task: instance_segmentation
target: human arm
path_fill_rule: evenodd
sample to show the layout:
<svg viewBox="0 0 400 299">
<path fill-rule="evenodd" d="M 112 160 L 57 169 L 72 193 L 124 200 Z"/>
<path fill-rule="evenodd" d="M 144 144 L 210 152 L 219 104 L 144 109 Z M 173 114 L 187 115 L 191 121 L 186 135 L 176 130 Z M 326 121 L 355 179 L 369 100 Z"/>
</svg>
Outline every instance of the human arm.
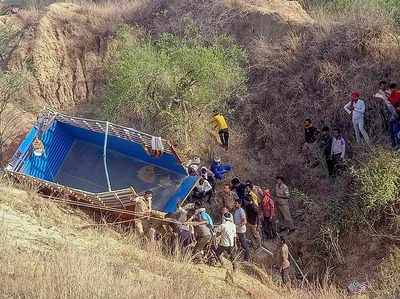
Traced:
<svg viewBox="0 0 400 299">
<path fill-rule="evenodd" d="M 342 144 L 341 158 L 344 159 L 345 151 L 346 148 L 344 139 L 342 139 L 342 141 L 341 146 Z"/>
<path fill-rule="evenodd" d="M 203 220 L 204 221 L 187 221 L 183 224 L 188 225 L 197 226 L 205 224 L 207 224 L 207 221 Z"/>
<path fill-rule="evenodd" d="M 350 110 L 351 102 L 347 103 L 344 107 L 344 110 L 349 114 L 350 114 L 353 112 Z"/>
<path fill-rule="evenodd" d="M 272 220 L 275 215 L 275 205 L 273 200 L 271 198 L 270 203 L 270 221 L 272 221 Z"/>
</svg>

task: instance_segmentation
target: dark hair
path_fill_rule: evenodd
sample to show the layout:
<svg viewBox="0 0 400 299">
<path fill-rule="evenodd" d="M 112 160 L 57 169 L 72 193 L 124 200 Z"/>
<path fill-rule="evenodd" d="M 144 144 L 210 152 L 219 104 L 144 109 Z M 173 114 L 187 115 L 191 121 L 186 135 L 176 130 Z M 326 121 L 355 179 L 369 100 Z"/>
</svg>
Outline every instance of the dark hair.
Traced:
<svg viewBox="0 0 400 299">
<path fill-rule="evenodd" d="M 284 237 L 280 237 L 280 241 L 283 243 L 286 243 L 286 241 Z"/>
<path fill-rule="evenodd" d="M 231 184 L 234 185 L 240 184 L 240 182 L 239 178 L 234 178 L 231 180 Z"/>
<path fill-rule="evenodd" d="M 392 89 L 392 88 L 396 88 L 397 86 L 397 84 L 395 83 L 391 83 L 389 87 Z"/>
<path fill-rule="evenodd" d="M 284 177 L 282 176 L 277 176 L 276 179 L 278 180 L 279 179 L 283 181 L 284 183 Z"/>
<path fill-rule="evenodd" d="M 324 126 L 322 129 L 323 132 L 329 132 L 330 130 L 328 126 Z"/>
<path fill-rule="evenodd" d="M 153 193 L 153 192 L 149 190 L 147 191 L 145 191 L 144 195 L 154 194 Z"/>
<path fill-rule="evenodd" d="M 238 198 L 236 198 L 235 201 L 236 202 L 240 204 L 241 206 L 242 204 L 242 199 Z"/>
<path fill-rule="evenodd" d="M 310 118 L 306 118 L 308 119 L 305 119 L 305 121 L 311 123 L 312 122 Z"/>
<path fill-rule="evenodd" d="M 196 201 L 195 203 L 195 207 L 200 208 L 202 208 L 202 203 L 200 201 Z"/>
<path fill-rule="evenodd" d="M 387 84 L 387 82 L 383 80 L 382 79 L 379 83 L 379 85 L 386 84 Z"/>
<path fill-rule="evenodd" d="M 341 131 L 339 128 L 338 128 L 334 128 L 333 131 L 337 131 L 340 135 Z"/>
<path fill-rule="evenodd" d="M 253 189 L 253 184 L 252 183 L 248 183 L 247 182 L 246 187 L 250 187 L 248 188 Z"/>
</svg>

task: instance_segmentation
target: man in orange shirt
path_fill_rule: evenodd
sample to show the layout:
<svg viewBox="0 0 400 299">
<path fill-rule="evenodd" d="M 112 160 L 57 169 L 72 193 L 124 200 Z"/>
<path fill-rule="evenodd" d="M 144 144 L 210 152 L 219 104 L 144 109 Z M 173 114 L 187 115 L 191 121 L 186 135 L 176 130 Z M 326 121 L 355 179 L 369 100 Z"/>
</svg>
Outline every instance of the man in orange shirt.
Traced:
<svg viewBox="0 0 400 299">
<path fill-rule="evenodd" d="M 213 118 L 210 122 L 216 124 L 216 126 L 219 130 L 218 134 L 219 134 L 222 145 L 225 149 L 226 150 L 228 150 L 228 146 L 229 134 L 228 126 L 223 115 L 219 113 L 216 113 Z"/>
</svg>

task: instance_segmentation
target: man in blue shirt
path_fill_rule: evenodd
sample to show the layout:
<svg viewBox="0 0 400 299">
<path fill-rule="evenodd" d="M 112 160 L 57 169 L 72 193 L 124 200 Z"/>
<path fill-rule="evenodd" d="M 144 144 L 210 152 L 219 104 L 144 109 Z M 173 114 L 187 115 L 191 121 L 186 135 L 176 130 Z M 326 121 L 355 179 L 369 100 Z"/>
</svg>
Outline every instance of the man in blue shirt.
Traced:
<svg viewBox="0 0 400 299">
<path fill-rule="evenodd" d="M 249 249 L 248 242 L 246 236 L 246 229 L 247 219 L 245 211 L 241 208 L 242 199 L 237 199 L 235 202 L 235 209 L 233 217 L 236 228 L 237 236 L 242 247 L 244 251 L 244 259 L 245 261 L 249 261 L 250 254 L 249 253 Z"/>
</svg>

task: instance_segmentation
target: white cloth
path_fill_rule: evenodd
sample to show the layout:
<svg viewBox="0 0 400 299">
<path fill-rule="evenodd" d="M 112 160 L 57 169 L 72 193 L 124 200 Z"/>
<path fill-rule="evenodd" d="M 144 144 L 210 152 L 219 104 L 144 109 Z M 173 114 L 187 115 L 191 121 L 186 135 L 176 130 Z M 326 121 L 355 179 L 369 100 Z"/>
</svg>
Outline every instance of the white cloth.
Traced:
<svg viewBox="0 0 400 299">
<path fill-rule="evenodd" d="M 380 98 L 386 100 L 387 98 L 387 97 L 380 93 L 376 93 L 375 96 L 375 98 Z"/>
<path fill-rule="evenodd" d="M 333 137 L 332 140 L 331 155 L 340 154 L 341 154 L 341 158 L 343 159 L 345 154 L 345 141 L 342 137 L 340 138 Z"/>
<path fill-rule="evenodd" d="M 158 137 L 152 136 L 151 145 L 151 149 L 153 150 L 157 150 L 163 152 L 164 150 L 164 146 L 163 146 L 161 137 Z"/>
<path fill-rule="evenodd" d="M 360 131 L 363 136 L 364 140 L 368 143 L 369 143 L 369 137 L 367 133 L 364 128 L 364 119 L 362 118 L 356 119 L 355 120 L 353 116 L 353 126 L 355 131 L 356 139 L 357 143 L 360 143 Z"/>
<path fill-rule="evenodd" d="M 354 109 L 352 115 L 352 119 L 355 120 L 362 119 L 364 118 L 365 108 L 365 104 L 363 100 L 359 99 L 358 101 L 354 103 Z M 351 114 L 350 105 L 351 107 L 351 101 L 345 105 L 344 108 L 348 114 Z"/>
<path fill-rule="evenodd" d="M 216 227 L 216 231 L 221 233 L 221 237 L 219 245 L 221 246 L 228 247 L 233 247 L 234 245 L 234 239 L 236 235 L 236 228 L 235 224 L 231 221 L 229 221 L 223 220 L 222 224 Z"/>
<path fill-rule="evenodd" d="M 204 180 L 203 184 L 202 185 L 198 184 L 196 187 L 197 191 L 206 193 L 207 192 L 211 190 L 212 188 L 210 184 L 207 180 Z"/>
</svg>

